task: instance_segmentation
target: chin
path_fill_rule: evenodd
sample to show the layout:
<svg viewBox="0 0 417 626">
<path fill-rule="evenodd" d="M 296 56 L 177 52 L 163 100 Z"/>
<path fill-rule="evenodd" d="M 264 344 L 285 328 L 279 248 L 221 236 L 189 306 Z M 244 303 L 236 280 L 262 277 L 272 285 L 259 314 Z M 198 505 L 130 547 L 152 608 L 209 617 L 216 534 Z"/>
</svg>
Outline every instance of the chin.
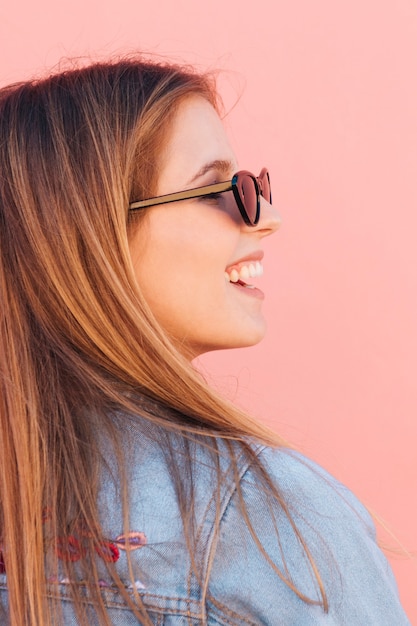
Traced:
<svg viewBox="0 0 417 626">
<path fill-rule="evenodd" d="M 254 346 L 258 344 L 264 339 L 265 335 L 265 331 L 261 333 L 259 333 L 250 338 L 246 337 L 245 339 L 233 346 L 231 347 L 237 348 L 241 348 L 250 347 Z"/>
<path fill-rule="evenodd" d="M 252 325 L 243 332 L 240 335 L 239 339 L 234 347 L 248 347 L 256 345 L 261 342 L 264 338 L 266 334 L 267 327 L 264 318 L 261 318 L 257 323 Z"/>
<path fill-rule="evenodd" d="M 256 345 L 262 341 L 266 333 L 266 324 L 264 323 L 256 328 L 251 328 L 249 333 L 246 328 L 246 332 L 236 333 L 236 328 L 234 333 L 228 336 L 227 339 L 222 338 L 217 342 L 212 341 L 203 345 L 195 346 L 193 351 L 196 357 L 209 352 L 220 350 L 225 350 L 250 347 Z"/>
</svg>

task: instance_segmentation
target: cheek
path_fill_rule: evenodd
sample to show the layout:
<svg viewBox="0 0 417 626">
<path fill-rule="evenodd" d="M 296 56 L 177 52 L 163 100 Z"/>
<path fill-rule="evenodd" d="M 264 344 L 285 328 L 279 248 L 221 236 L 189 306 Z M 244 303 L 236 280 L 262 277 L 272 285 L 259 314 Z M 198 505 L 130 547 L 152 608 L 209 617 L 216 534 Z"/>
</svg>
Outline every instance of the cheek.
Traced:
<svg viewBox="0 0 417 626">
<path fill-rule="evenodd" d="M 139 286 L 150 307 L 160 323 L 169 331 L 173 332 L 173 327 L 181 324 L 190 326 L 195 319 L 207 316 L 220 306 L 225 293 L 224 269 L 227 264 L 230 253 L 230 241 L 219 240 L 218 231 L 208 232 L 207 225 L 184 221 L 178 222 L 154 219 L 148 226 L 136 233 L 131 242 L 131 253 Z"/>
</svg>

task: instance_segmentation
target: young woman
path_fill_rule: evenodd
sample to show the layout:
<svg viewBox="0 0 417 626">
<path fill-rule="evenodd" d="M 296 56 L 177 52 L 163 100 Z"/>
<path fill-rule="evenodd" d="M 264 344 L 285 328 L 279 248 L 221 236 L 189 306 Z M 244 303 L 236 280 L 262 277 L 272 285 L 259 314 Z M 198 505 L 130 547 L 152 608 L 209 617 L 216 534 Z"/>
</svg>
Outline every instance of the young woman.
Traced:
<svg viewBox="0 0 417 626">
<path fill-rule="evenodd" d="M 388 564 L 376 545 L 373 521 L 352 494 L 320 468 L 290 449 L 274 434 L 216 395 L 190 362 L 203 351 L 252 345 L 263 338 L 262 293 L 253 284 L 262 270 L 262 240 L 279 228 L 279 216 L 271 205 L 270 178 L 265 168 L 258 177 L 240 169 L 222 126 L 216 93 L 211 79 L 187 68 L 132 59 L 76 69 L 3 89 L 0 96 L 0 367 L 0 573 L 1 623 L 12 626 L 169 624 L 173 625 L 304 624 L 407 625 Z"/>
</svg>

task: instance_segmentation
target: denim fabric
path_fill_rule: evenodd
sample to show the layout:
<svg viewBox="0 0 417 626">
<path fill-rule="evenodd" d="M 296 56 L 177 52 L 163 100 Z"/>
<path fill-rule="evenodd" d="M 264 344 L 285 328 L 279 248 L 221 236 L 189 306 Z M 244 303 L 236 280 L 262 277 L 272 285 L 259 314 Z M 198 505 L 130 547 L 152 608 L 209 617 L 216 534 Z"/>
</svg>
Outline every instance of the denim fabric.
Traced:
<svg viewBox="0 0 417 626">
<path fill-rule="evenodd" d="M 368 513 L 352 493 L 312 462 L 299 454 L 288 450 L 257 447 L 257 451 L 274 481 L 278 484 L 322 577 L 329 601 L 329 610 L 326 614 L 318 604 L 304 602 L 281 580 L 263 555 L 239 513 L 239 499 L 226 448 L 220 441 L 222 478 L 218 505 L 221 516 L 220 535 L 214 540 L 216 467 L 204 446 L 195 444 L 186 448 L 178 437 L 176 454 L 180 470 L 187 456 L 193 455 L 193 488 L 196 501 L 196 540 L 194 554 L 202 584 L 207 586 L 206 602 L 202 601 L 201 587 L 193 571 L 185 542 L 178 502 L 163 447 L 133 430 L 127 437 L 126 457 L 130 490 L 130 508 L 129 529 L 142 546 L 130 553 L 136 585 L 155 625 L 174 626 L 220 625 L 311 626 L 404 626 L 409 623 L 400 605 L 396 585 L 388 563 L 376 544 L 374 525 Z M 242 456 L 238 469 L 241 491 L 246 503 L 250 520 L 268 557 L 282 571 L 286 571 L 296 587 L 312 601 L 319 599 L 319 591 L 304 551 L 281 507 L 269 506 L 267 495 L 261 490 L 246 458 Z M 123 521 L 119 480 L 109 451 L 100 500 L 103 528 L 107 539 L 123 546 Z M 132 626 L 138 623 L 115 588 L 106 587 L 106 571 L 103 567 L 103 594 L 113 625 Z M 65 626 L 77 625 L 66 583 L 51 585 L 51 595 L 58 594 L 62 601 Z M 125 551 L 121 548 L 116 567 L 128 586 L 130 581 Z M 3 603 L 7 601 L 6 575 L 0 575 L 0 593 Z M 8 619 L 0 617 L 0 624 L 6 624 Z M 97 623 L 92 612 L 90 624 Z M 211 562 L 212 566 L 210 577 L 206 575 Z"/>
</svg>

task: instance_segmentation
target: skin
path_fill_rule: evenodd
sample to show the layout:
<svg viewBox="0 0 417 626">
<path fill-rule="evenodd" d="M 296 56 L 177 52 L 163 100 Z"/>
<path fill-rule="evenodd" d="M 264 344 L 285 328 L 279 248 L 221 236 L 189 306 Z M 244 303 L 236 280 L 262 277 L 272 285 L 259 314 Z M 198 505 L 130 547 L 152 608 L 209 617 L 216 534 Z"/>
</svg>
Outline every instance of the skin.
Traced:
<svg viewBox="0 0 417 626">
<path fill-rule="evenodd" d="M 266 327 L 262 309 L 263 293 L 257 289 L 250 289 L 228 282 L 225 278 L 225 270 L 229 270 L 243 259 L 248 263 L 262 257 L 262 239 L 276 231 L 281 223 L 278 214 L 268 202 L 262 198 L 260 222 L 254 227 L 247 226 L 241 218 L 231 192 L 220 194 L 218 199 L 206 198 L 194 199 L 156 206 L 149 209 L 130 239 L 130 250 L 138 283 L 143 294 L 158 321 L 184 354 L 190 359 L 211 350 L 249 346 L 258 343 L 264 336 Z M 161 195 L 231 179 L 238 169 L 235 155 L 231 147 L 220 119 L 213 107 L 201 97 L 192 97 L 182 103 L 177 112 L 162 156 L 157 195 Z M 256 277 L 246 281 L 255 284 Z"/>
</svg>

